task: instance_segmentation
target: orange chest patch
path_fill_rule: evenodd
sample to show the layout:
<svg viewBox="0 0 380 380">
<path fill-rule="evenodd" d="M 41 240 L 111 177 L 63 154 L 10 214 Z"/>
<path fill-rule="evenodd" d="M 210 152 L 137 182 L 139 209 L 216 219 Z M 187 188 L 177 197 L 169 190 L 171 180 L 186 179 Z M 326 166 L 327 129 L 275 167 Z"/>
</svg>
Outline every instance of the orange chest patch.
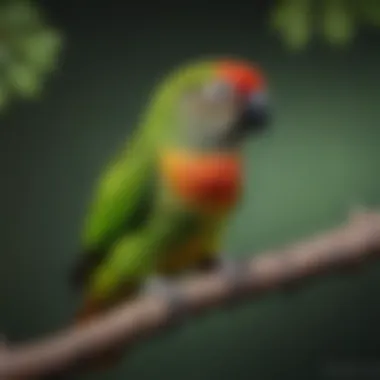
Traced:
<svg viewBox="0 0 380 380">
<path fill-rule="evenodd" d="M 209 209 L 225 209 L 234 205 L 241 191 L 242 179 L 241 159 L 236 155 L 230 154 L 215 154 L 195 155 L 183 152 L 167 152 L 161 156 L 161 166 L 162 174 L 174 191 L 174 192 L 195 205 Z"/>
</svg>

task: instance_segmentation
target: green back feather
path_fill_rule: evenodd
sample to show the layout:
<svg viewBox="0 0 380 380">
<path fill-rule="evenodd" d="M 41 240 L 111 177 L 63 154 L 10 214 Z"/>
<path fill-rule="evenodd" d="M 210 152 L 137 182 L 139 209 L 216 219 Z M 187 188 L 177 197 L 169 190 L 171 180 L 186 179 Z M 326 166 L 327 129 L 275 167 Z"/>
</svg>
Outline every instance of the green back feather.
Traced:
<svg viewBox="0 0 380 380">
<path fill-rule="evenodd" d="M 155 174 L 155 156 L 157 147 L 167 135 L 174 132 L 172 119 L 173 109 L 180 94 L 189 86 L 199 84 L 210 78 L 213 74 L 213 63 L 201 61 L 181 67 L 166 78 L 154 93 L 139 126 L 120 154 L 108 167 L 98 184 L 90 210 L 86 220 L 83 237 L 83 246 L 85 251 L 100 250 L 107 250 L 121 235 L 139 227 L 149 216 L 153 198 Z"/>
</svg>

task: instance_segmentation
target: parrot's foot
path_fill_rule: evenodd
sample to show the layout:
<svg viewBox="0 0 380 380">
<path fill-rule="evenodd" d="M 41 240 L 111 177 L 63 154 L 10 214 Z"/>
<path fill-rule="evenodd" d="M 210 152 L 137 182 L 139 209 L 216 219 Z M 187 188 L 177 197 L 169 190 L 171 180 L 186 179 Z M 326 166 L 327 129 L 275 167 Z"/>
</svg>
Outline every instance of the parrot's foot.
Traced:
<svg viewBox="0 0 380 380">
<path fill-rule="evenodd" d="M 220 269 L 221 264 L 221 260 L 219 257 L 211 256 L 209 257 L 203 258 L 202 260 L 197 263 L 194 269 L 199 272 L 203 273 L 204 272 L 206 273 Z"/>
<path fill-rule="evenodd" d="M 241 259 L 233 259 L 225 255 L 218 256 L 212 256 L 202 260 L 197 266 L 197 270 L 201 272 L 206 272 L 206 273 L 219 271 L 224 275 L 231 286 L 231 304 L 233 304 L 236 299 L 236 294 L 239 294 L 243 284 L 242 282 L 244 273 L 247 267 L 246 265 L 246 261 Z"/>
<path fill-rule="evenodd" d="M 188 315 L 188 311 L 186 305 L 186 301 L 183 296 L 174 282 L 171 278 L 162 277 L 153 277 L 147 280 L 143 292 L 148 295 L 152 295 L 161 298 L 163 298 L 167 301 L 169 309 L 169 323 L 172 325 L 176 325 L 182 322 L 187 319 Z"/>
</svg>

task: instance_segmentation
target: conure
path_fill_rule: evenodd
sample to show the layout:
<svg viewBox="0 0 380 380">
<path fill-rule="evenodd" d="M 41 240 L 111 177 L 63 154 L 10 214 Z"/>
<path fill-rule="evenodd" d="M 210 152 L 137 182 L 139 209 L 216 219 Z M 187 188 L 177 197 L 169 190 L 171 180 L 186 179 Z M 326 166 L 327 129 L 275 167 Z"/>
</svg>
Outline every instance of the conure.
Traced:
<svg viewBox="0 0 380 380">
<path fill-rule="evenodd" d="M 109 165 L 100 179 L 85 223 L 83 237 L 83 252 L 75 266 L 73 281 L 83 294 L 83 304 L 77 315 L 77 322 L 84 323 L 122 301 L 136 296 L 149 278 L 157 276 L 168 278 L 218 262 L 218 254 L 225 225 L 229 216 L 236 206 L 242 192 L 244 175 L 242 146 L 248 137 L 264 129 L 269 124 L 270 112 L 266 81 L 262 72 L 256 65 L 233 59 L 215 59 L 207 61 L 200 60 L 181 67 L 164 79 L 153 94 L 145 115 L 125 147 Z M 114 350 L 93 360 L 110 364 L 123 356 Z"/>
</svg>

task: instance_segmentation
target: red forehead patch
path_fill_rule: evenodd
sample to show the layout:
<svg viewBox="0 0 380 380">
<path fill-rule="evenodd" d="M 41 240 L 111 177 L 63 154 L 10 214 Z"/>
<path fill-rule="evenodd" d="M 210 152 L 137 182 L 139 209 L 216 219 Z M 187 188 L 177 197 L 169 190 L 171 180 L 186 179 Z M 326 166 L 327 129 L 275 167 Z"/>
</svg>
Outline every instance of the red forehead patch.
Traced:
<svg viewBox="0 0 380 380">
<path fill-rule="evenodd" d="M 218 73 L 226 80 L 233 83 L 238 89 L 241 93 L 246 94 L 252 91 L 264 89 L 265 83 L 263 75 L 259 69 L 244 62 L 234 61 L 230 61 L 224 61 L 219 64 L 217 68 Z"/>
</svg>

